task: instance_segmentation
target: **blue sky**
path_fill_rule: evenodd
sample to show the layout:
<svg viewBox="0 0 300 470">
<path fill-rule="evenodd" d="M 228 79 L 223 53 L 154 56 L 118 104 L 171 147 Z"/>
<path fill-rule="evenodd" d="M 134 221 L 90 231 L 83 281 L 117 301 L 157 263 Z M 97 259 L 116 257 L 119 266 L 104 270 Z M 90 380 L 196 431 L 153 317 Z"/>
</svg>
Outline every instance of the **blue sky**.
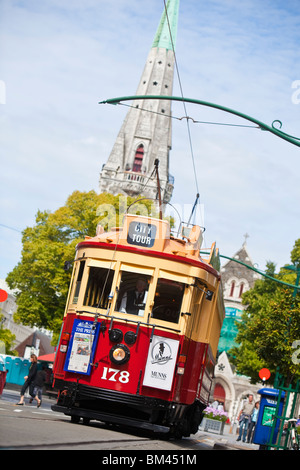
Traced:
<svg viewBox="0 0 300 470">
<path fill-rule="evenodd" d="M 23 1 L 3 0 L 0 4 L 0 84 L 5 86 L 5 94 L 0 96 L 0 150 L 1 154 L 0 245 L 1 255 L 0 278 L 5 278 L 21 258 L 21 230 L 34 224 L 37 210 L 57 210 L 74 190 L 98 190 L 99 171 L 107 159 L 126 113 L 126 107 L 97 104 L 101 100 L 135 93 L 163 8 L 163 0 L 84 0 L 29 0 Z M 298 1 L 254 0 L 235 1 L 231 0 L 181 0 L 177 38 L 176 54 L 184 96 L 227 106 L 254 117 L 270 125 L 276 119 L 282 120 L 284 132 L 299 136 L 300 96 L 292 84 L 299 80 L 300 10 Z M 203 206 L 206 246 L 216 241 L 222 255 L 232 256 L 242 245 L 245 233 L 250 234 L 247 243 L 252 260 L 263 271 L 267 260 L 275 261 L 278 268 L 287 262 L 295 240 L 300 237 L 300 186 L 299 181 L 300 149 L 270 134 L 256 129 L 190 123 L 190 127 L 201 202 Z M 174 121 L 170 169 L 176 180 L 172 204 L 193 204 L 196 193 L 186 121 Z M 249 123 L 209 108 L 187 105 L 188 115 L 199 121 L 245 124 Z M 181 103 L 173 103 L 173 116 L 185 115 Z M 177 76 L 175 77 L 174 96 L 180 96 Z"/>
</svg>

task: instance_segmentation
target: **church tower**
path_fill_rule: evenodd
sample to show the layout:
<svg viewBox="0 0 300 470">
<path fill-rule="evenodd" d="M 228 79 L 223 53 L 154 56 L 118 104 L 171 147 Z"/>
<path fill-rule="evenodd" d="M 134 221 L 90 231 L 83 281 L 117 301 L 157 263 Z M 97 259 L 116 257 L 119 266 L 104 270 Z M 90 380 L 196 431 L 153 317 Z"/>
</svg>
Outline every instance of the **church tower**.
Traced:
<svg viewBox="0 0 300 470">
<path fill-rule="evenodd" d="M 174 179 L 169 173 L 169 154 L 171 147 L 171 100 L 157 100 L 135 100 L 126 116 L 110 155 L 100 174 L 100 192 L 107 192 L 115 195 L 122 194 L 135 197 L 139 195 L 155 199 L 157 195 L 157 188 L 156 177 L 153 173 L 155 160 L 159 159 L 159 175 L 161 191 L 161 198 L 163 203 L 170 201 L 174 185 Z M 175 58 L 174 53 L 176 38 L 179 4 L 179 0 L 167 0 L 165 9 L 163 13 L 137 89 L 136 95 L 172 95 Z"/>
<path fill-rule="evenodd" d="M 243 311 L 245 307 L 242 303 L 242 294 L 253 287 L 256 280 L 260 279 L 260 275 L 243 265 L 232 260 L 229 260 L 221 269 L 223 287 L 225 311 L 225 318 L 223 322 L 218 348 L 219 353 L 230 350 L 232 347 L 237 346 L 235 339 L 238 332 L 236 322 L 240 322 Z M 255 267 L 248 252 L 246 241 L 249 235 L 245 233 L 245 240 L 241 248 L 234 254 L 233 258 L 251 267 Z"/>
</svg>

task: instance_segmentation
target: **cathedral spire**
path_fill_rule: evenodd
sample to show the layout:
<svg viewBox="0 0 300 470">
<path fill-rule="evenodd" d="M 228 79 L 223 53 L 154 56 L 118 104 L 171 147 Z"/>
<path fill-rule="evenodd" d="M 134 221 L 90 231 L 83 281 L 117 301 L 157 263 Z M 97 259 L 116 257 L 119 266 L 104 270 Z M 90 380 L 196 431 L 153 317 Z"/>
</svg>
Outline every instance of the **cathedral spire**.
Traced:
<svg viewBox="0 0 300 470">
<path fill-rule="evenodd" d="M 169 152 L 171 148 L 171 100 L 136 100 L 128 112 L 120 130 L 110 155 L 100 174 L 100 191 L 115 194 L 126 194 L 130 196 L 136 196 L 140 195 L 151 198 L 155 198 L 157 193 L 156 181 L 155 176 L 151 177 L 154 167 L 155 160 L 159 159 L 159 173 L 162 199 L 163 203 L 169 202 L 172 196 L 174 179 L 169 173 Z M 177 28 L 179 4 L 179 0 L 167 0 L 164 10 L 137 89 L 136 95 L 172 95 L 175 58 L 173 47 L 175 47 Z"/>
<path fill-rule="evenodd" d="M 166 3 L 166 7 L 163 12 L 153 43 L 152 47 L 164 48 L 168 50 L 175 50 L 177 31 L 178 18 L 179 4 L 179 0 L 168 0 Z"/>
</svg>

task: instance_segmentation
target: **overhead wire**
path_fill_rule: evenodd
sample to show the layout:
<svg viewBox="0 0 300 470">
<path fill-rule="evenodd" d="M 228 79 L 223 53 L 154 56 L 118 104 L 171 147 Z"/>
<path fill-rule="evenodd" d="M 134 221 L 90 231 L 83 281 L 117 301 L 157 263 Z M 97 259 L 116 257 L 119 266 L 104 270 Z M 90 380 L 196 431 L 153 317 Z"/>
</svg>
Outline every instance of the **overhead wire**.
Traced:
<svg viewBox="0 0 300 470">
<path fill-rule="evenodd" d="M 179 70 L 177 59 L 175 51 L 174 43 L 171 30 L 168 13 L 166 3 L 166 1 L 164 0 L 164 6 L 170 37 L 171 42 L 174 55 L 174 59 L 177 76 L 181 95 L 182 99 L 184 97 L 183 92 L 183 91 Z M 193 168 L 196 187 L 197 193 L 199 193 L 199 190 L 196 170 L 195 163 L 194 154 L 193 150 L 191 134 L 190 130 L 189 121 L 187 113 L 186 105 L 183 101 L 183 105 L 186 119 L 187 119 L 187 128 L 191 154 Z"/>
<path fill-rule="evenodd" d="M 176 120 L 182 121 L 184 119 L 190 120 L 191 121 L 195 124 L 202 124 L 215 125 L 222 126 L 237 127 L 246 128 L 261 129 L 261 127 L 257 125 L 246 125 L 230 123 L 225 123 L 213 121 L 204 121 L 196 120 L 193 118 L 189 116 L 185 116 L 179 117 L 168 114 L 161 112 L 139 107 L 139 110 L 154 114 L 155 114 Z M 136 109 L 136 106 L 120 102 L 118 102 L 118 105 Z"/>
<path fill-rule="evenodd" d="M 22 233 L 22 231 L 16 228 L 0 223 L 0 226 L 8 229 L 11 230 L 21 233 Z"/>
<path fill-rule="evenodd" d="M 196 188 L 196 193 L 197 193 L 195 202 L 190 218 L 190 220 L 196 208 L 196 204 L 200 204 L 200 195 L 198 182 L 193 148 L 191 133 L 189 123 L 189 119 L 185 102 L 183 100 L 183 105 L 187 127 L 188 138 L 189 142 L 192 162 L 193 169 Z M 174 57 L 174 61 L 178 80 L 181 96 L 184 99 L 182 84 L 175 50 L 174 43 L 171 30 L 169 19 L 166 3 L 166 1 L 164 0 L 164 7 L 169 31 L 170 39 L 172 46 Z"/>
</svg>

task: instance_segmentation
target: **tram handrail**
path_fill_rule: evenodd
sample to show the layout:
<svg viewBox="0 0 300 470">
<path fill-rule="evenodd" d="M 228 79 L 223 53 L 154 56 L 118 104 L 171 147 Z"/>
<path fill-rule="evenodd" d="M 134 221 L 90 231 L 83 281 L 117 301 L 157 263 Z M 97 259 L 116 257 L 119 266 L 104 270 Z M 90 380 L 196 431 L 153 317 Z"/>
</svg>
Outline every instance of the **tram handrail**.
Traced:
<svg viewBox="0 0 300 470">
<path fill-rule="evenodd" d="M 105 318 L 120 320 L 122 321 L 134 323 L 142 325 L 150 326 L 154 328 L 161 328 L 179 333 L 180 333 L 181 330 L 156 324 L 143 322 L 140 321 L 127 318 L 115 316 L 113 314 L 113 316 L 106 314 L 101 313 L 97 313 L 98 316 L 107 317 Z M 95 313 L 90 311 L 84 310 L 76 310 L 76 313 L 80 314 L 84 313 L 88 313 L 91 315 L 95 315 Z"/>
</svg>

